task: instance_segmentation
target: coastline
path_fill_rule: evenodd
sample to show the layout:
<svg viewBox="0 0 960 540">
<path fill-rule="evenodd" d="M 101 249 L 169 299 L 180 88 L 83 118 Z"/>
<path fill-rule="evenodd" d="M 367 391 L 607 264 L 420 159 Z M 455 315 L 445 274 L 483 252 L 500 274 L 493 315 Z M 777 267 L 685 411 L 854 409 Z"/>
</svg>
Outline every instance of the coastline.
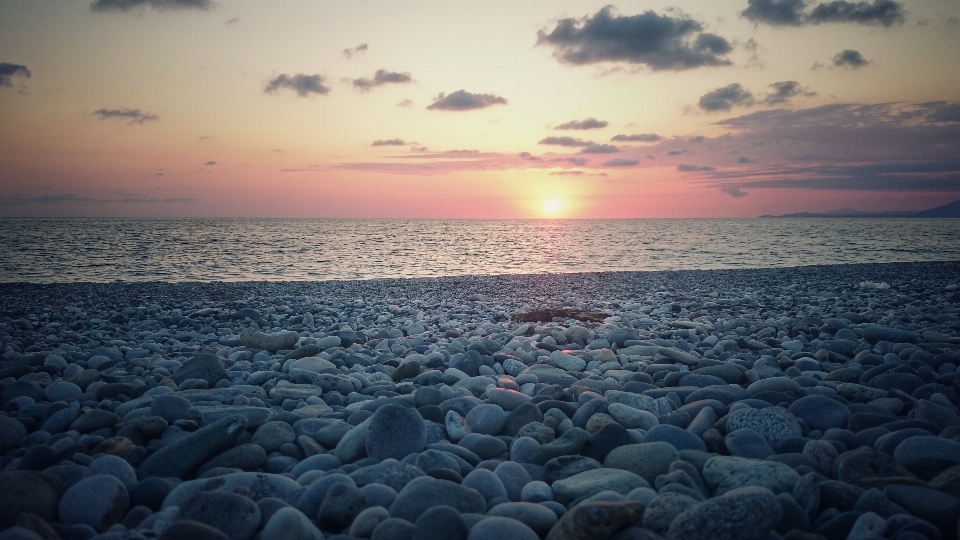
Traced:
<svg viewBox="0 0 960 540">
<path fill-rule="evenodd" d="M 441 504 L 429 494 L 440 493 L 467 530 L 494 516 L 518 522 L 542 537 L 579 538 L 574 521 L 593 505 L 605 511 L 604 525 L 643 538 L 692 538 L 682 524 L 706 520 L 710 528 L 731 525 L 712 508 L 732 498 L 751 513 L 736 524 L 760 537 L 800 531 L 844 538 L 860 521 L 910 519 L 951 538 L 957 534 L 960 479 L 960 262 L 810 266 L 766 269 L 540 274 L 313 282 L 0 284 L 0 419 L 1 482 L 34 490 L 25 505 L 66 539 L 90 533 L 159 534 L 191 517 L 188 510 L 245 492 L 237 507 L 277 498 L 292 509 L 234 522 L 266 538 L 282 525 L 339 539 L 368 537 L 381 522 L 406 529 L 429 526 L 417 518 Z M 518 323 L 517 316 L 545 308 L 566 316 L 547 321 Z M 60 488 L 30 482 L 19 471 L 46 471 Z M 329 485 L 348 485 L 325 499 Z M 0 521 L 14 518 L 0 506 Z"/>
</svg>

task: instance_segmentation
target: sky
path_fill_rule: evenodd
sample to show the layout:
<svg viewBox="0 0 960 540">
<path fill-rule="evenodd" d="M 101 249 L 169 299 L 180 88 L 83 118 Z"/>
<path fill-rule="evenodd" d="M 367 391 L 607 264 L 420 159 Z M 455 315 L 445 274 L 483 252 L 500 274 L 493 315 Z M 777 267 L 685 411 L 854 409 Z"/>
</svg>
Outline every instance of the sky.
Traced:
<svg viewBox="0 0 960 540">
<path fill-rule="evenodd" d="M 509 0 L 254 0 L 0 0 L 0 217 L 134 216 L 149 217 L 463 218 L 670 218 L 739 217 L 852 208 L 868 211 L 927 209 L 960 198 L 960 4 L 955 0 L 654 0 L 621 2 Z"/>
</svg>

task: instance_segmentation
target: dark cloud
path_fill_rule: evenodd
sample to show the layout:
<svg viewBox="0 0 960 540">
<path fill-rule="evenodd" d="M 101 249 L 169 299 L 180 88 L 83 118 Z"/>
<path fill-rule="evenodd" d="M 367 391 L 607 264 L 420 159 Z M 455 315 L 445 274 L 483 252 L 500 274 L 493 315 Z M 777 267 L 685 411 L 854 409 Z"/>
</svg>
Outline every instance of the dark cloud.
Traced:
<svg viewBox="0 0 960 540">
<path fill-rule="evenodd" d="M 861 53 L 855 50 L 847 49 L 835 55 L 832 59 L 833 65 L 837 67 L 844 67 L 852 69 L 856 69 L 868 65 L 870 62 L 863 57 Z"/>
<path fill-rule="evenodd" d="M 655 142 L 661 140 L 662 137 L 657 134 L 650 133 L 648 134 L 632 134 L 634 135 L 618 134 L 611 138 L 611 141 L 628 142 Z"/>
<path fill-rule="evenodd" d="M 471 93 L 462 89 L 449 94 L 441 93 L 437 96 L 432 104 L 426 109 L 435 110 L 462 111 L 480 109 L 486 108 L 495 105 L 508 103 L 505 98 L 492 94 Z"/>
<path fill-rule="evenodd" d="M 926 115 L 926 120 L 929 122 L 941 123 L 939 122 L 956 123 L 960 123 L 960 103 L 935 102 L 931 102 L 924 105 L 932 111 Z"/>
<path fill-rule="evenodd" d="M 594 15 L 578 19 L 569 18 L 560 20 L 551 32 L 543 29 L 538 32 L 538 45 L 553 46 L 555 58 L 561 62 L 574 65 L 583 65 L 610 61 L 641 65 L 645 65 L 654 70 L 681 70 L 707 66 L 730 65 L 726 56 L 732 49 L 732 45 L 722 37 L 703 32 L 702 24 L 684 15 L 673 17 L 649 11 L 634 16 L 619 16 L 611 5 L 603 8 Z"/>
<path fill-rule="evenodd" d="M 725 186 L 721 187 L 721 192 L 722 192 L 736 198 L 744 197 L 748 195 L 748 193 L 743 191 L 737 186 Z"/>
<path fill-rule="evenodd" d="M 673 156 L 677 155 L 681 155 L 687 151 L 685 150 L 670 150 L 672 151 L 668 151 L 668 155 Z"/>
<path fill-rule="evenodd" d="M 569 171 L 563 171 L 551 172 L 550 175 L 563 176 L 580 176 L 586 174 L 582 171 L 576 170 L 571 170 Z"/>
<path fill-rule="evenodd" d="M 567 161 L 574 164 L 574 165 L 581 166 L 586 165 L 589 161 L 588 159 L 579 157 L 570 157 L 565 159 L 565 161 Z"/>
<path fill-rule="evenodd" d="M 894 0 L 882 0 L 851 2 L 843 0 L 835 0 L 818 4 L 808 13 L 803 12 L 807 5 L 807 0 L 748 0 L 748 8 L 741 12 L 742 16 L 752 21 L 777 26 L 798 26 L 804 24 L 847 23 L 870 25 L 890 26 L 903 23 L 905 19 L 905 12 L 902 4 Z"/>
<path fill-rule="evenodd" d="M 892 191 L 927 191 L 960 192 L 960 158 L 943 158 L 932 160 L 889 161 L 862 165 L 838 165 L 830 164 L 805 167 L 781 168 L 774 177 L 749 180 L 742 174 L 738 180 L 738 186 L 749 188 L 779 188 L 829 190 Z"/>
<path fill-rule="evenodd" d="M 802 24 L 804 17 L 805 0 L 748 0 L 748 6 L 740 15 L 756 23 L 764 23 L 777 26 L 796 26 Z"/>
<path fill-rule="evenodd" d="M 687 164 L 679 164 L 677 170 L 683 172 L 703 172 L 714 171 L 716 167 L 708 166 L 699 166 Z"/>
<path fill-rule="evenodd" d="M 691 138 L 690 141 L 692 143 L 702 143 L 706 139 L 705 137 L 701 135 L 702 136 L 696 136 Z"/>
<path fill-rule="evenodd" d="M 554 128 L 556 130 L 583 130 L 598 129 L 607 127 L 608 121 L 598 120 L 592 117 L 581 121 L 577 120 L 573 120 L 559 125 Z"/>
<path fill-rule="evenodd" d="M 282 89 L 287 89 L 294 90 L 301 97 L 306 97 L 312 94 L 325 95 L 330 92 L 330 88 L 324 85 L 324 76 L 317 74 L 313 75 L 299 74 L 292 75 L 282 74 L 267 82 L 264 89 L 264 93 L 272 94 L 277 92 Z"/>
<path fill-rule="evenodd" d="M 365 53 L 368 49 L 368 44 L 364 43 L 352 48 L 348 48 L 343 50 L 342 54 L 345 58 L 350 59 L 355 54 L 361 53 Z"/>
<path fill-rule="evenodd" d="M 117 12 L 126 13 L 131 11 L 144 9 L 148 7 L 157 10 L 195 9 L 202 10 L 210 10 L 216 4 L 211 0 L 96 0 L 91 5 L 91 10 L 99 12 Z"/>
<path fill-rule="evenodd" d="M 142 112 L 138 109 L 101 109 L 91 113 L 97 116 L 102 120 L 113 119 L 124 119 L 129 120 L 130 125 L 136 124 L 141 125 L 149 121 L 156 121 L 159 119 L 156 115 Z"/>
<path fill-rule="evenodd" d="M 607 144 L 591 144 L 581 149 L 579 153 L 588 154 L 597 154 L 616 153 L 621 150 L 616 146 Z"/>
<path fill-rule="evenodd" d="M 352 83 L 354 87 L 362 91 L 368 91 L 373 88 L 387 84 L 399 84 L 411 82 L 413 77 L 408 73 L 390 72 L 383 69 L 377 70 L 373 78 L 363 78 L 353 79 Z"/>
<path fill-rule="evenodd" d="M 539 157 L 535 156 L 528 152 L 521 152 L 520 154 L 519 152 L 519 157 L 524 160 L 533 161 L 539 161 L 542 159 Z"/>
<path fill-rule="evenodd" d="M 856 2 L 850 2 L 842 0 L 835 0 L 830 2 L 818 4 L 808 15 L 807 20 L 815 24 L 828 23 L 852 23 L 883 26 L 888 27 L 895 24 L 902 24 L 905 19 L 905 12 L 901 3 L 891 0 L 875 0 L 871 3 L 866 1 Z"/>
<path fill-rule="evenodd" d="M 603 166 L 608 167 L 623 167 L 634 166 L 640 163 L 640 159 L 626 158 L 613 158 L 602 163 Z"/>
<path fill-rule="evenodd" d="M 414 143 L 407 143 L 402 139 L 396 138 L 398 139 L 379 140 L 375 140 L 371 145 L 372 147 L 385 146 L 403 146 L 409 144 L 416 144 Z"/>
<path fill-rule="evenodd" d="M 738 83 L 733 83 L 727 86 L 715 89 L 701 96 L 698 103 L 699 108 L 707 112 L 724 111 L 728 111 L 735 106 L 747 106 L 753 104 L 754 100 L 752 93 L 744 88 Z"/>
<path fill-rule="evenodd" d="M 594 144 L 592 141 L 587 141 L 582 139 L 566 136 L 550 136 L 539 141 L 538 144 L 545 145 L 550 145 L 570 147 L 585 147 Z"/>
<path fill-rule="evenodd" d="M 742 164 L 746 164 L 754 162 L 748 158 L 744 156 L 740 156 L 737 161 L 737 163 Z"/>
<path fill-rule="evenodd" d="M 763 103 L 769 105 L 783 104 L 798 96 L 802 96 L 811 97 L 817 94 L 802 86 L 796 81 L 784 81 L 774 83 L 768 86 L 774 90 L 764 96 Z"/>
<path fill-rule="evenodd" d="M 213 166 L 217 164 L 217 163 L 218 162 L 210 160 L 212 161 L 208 161 L 203 165 L 208 166 Z"/>
<path fill-rule="evenodd" d="M 12 77 L 18 77 L 29 78 L 32 74 L 25 65 L 13 64 L 12 63 L 0 62 L 0 86 L 4 87 L 8 87 L 12 86 Z"/>
</svg>

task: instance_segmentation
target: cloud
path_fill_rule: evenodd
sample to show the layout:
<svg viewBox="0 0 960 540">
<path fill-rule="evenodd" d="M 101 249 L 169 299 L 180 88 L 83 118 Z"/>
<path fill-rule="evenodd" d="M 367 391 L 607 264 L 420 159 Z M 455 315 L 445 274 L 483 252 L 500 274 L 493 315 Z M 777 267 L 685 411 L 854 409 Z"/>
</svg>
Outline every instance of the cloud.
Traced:
<svg viewBox="0 0 960 540">
<path fill-rule="evenodd" d="M 796 81 L 784 81 L 774 83 L 768 86 L 774 90 L 764 96 L 763 103 L 769 105 L 783 104 L 798 96 L 802 96 L 811 97 L 817 94 L 802 86 Z"/>
<path fill-rule="evenodd" d="M 98 116 L 101 120 L 114 119 L 125 119 L 129 120 L 129 125 L 137 124 L 141 125 L 149 121 L 156 121 L 159 119 L 156 115 L 142 112 L 138 109 L 99 109 L 91 114 Z"/>
<path fill-rule="evenodd" d="M 674 156 L 675 155 L 681 155 L 687 151 L 684 149 L 682 150 L 672 150 L 668 151 L 668 155 Z"/>
<path fill-rule="evenodd" d="M 297 74 L 291 76 L 286 74 L 282 74 L 267 82 L 264 89 L 264 93 L 272 94 L 277 92 L 282 89 L 289 89 L 293 90 L 301 97 L 306 97 L 311 94 L 324 95 L 330 93 L 330 88 L 324 85 L 324 76 L 317 74 L 313 75 Z"/>
<path fill-rule="evenodd" d="M 611 138 L 611 141 L 628 142 L 655 142 L 660 140 L 663 138 L 657 134 L 651 133 L 646 134 L 632 134 L 634 135 L 618 134 Z"/>
<path fill-rule="evenodd" d="M 640 163 L 640 159 L 626 158 L 613 158 L 602 163 L 602 166 L 609 167 L 623 167 L 634 166 Z"/>
<path fill-rule="evenodd" d="M 575 165 L 580 166 L 586 165 L 589 161 L 588 159 L 579 157 L 570 157 L 565 159 L 565 161 L 572 163 Z"/>
<path fill-rule="evenodd" d="M 819 4 L 806 14 L 804 11 L 807 5 L 807 0 L 748 0 L 748 8 L 741 12 L 742 16 L 756 23 L 763 23 L 775 26 L 799 26 L 804 24 L 849 23 L 889 27 L 895 24 L 902 24 L 905 19 L 905 12 L 902 4 L 894 0 L 882 0 L 851 2 L 843 0 L 835 0 Z"/>
<path fill-rule="evenodd" d="M 708 166 L 699 166 L 687 164 L 679 164 L 677 170 L 683 172 L 703 172 L 714 171 L 716 167 Z"/>
<path fill-rule="evenodd" d="M 582 171 L 576 170 L 566 170 L 562 171 L 550 172 L 551 175 L 560 176 L 580 176 L 586 174 Z"/>
<path fill-rule="evenodd" d="M 573 120 L 559 125 L 554 128 L 556 130 L 583 130 L 598 129 L 607 127 L 608 121 L 598 120 L 592 117 L 581 121 L 577 120 Z"/>
<path fill-rule="evenodd" d="M 463 111 L 481 109 L 500 104 L 508 104 L 505 98 L 492 94 L 471 93 L 462 89 L 449 94 L 441 93 L 435 98 L 433 103 L 425 108 L 432 110 Z"/>
<path fill-rule="evenodd" d="M 399 84 L 411 82 L 413 77 L 408 73 L 390 72 L 383 69 L 377 70 L 373 78 L 358 78 L 352 80 L 353 86 L 361 91 L 368 91 L 373 88 L 387 84 Z"/>
<path fill-rule="evenodd" d="M 847 49 L 839 53 L 838 53 L 832 58 L 832 62 L 835 67 L 843 67 L 853 69 L 857 69 L 868 65 L 870 62 L 863 57 L 861 53 L 855 50 Z"/>
<path fill-rule="evenodd" d="M 748 158 L 744 156 L 740 156 L 737 161 L 737 163 L 742 164 L 746 164 L 754 162 Z"/>
<path fill-rule="evenodd" d="M 8 87 L 12 86 L 12 77 L 20 77 L 27 78 L 31 77 L 31 72 L 25 65 L 13 64 L 12 63 L 0 62 L 0 87 Z"/>
<path fill-rule="evenodd" d="M 707 112 L 724 111 L 728 111 L 735 106 L 746 106 L 751 105 L 755 102 L 752 93 L 744 88 L 738 83 L 733 83 L 727 86 L 715 89 L 701 96 L 698 103 L 699 108 Z"/>
<path fill-rule="evenodd" d="M 528 152 L 521 152 L 520 154 L 519 152 L 519 157 L 524 160 L 533 161 L 539 161 L 542 159 L 539 157 L 535 156 Z"/>
<path fill-rule="evenodd" d="M 0 204 L 16 206 L 33 204 L 50 205 L 69 203 L 163 203 L 190 203 L 195 202 L 195 198 L 165 198 L 143 197 L 135 195 L 111 198 L 94 197 L 69 193 L 46 195 L 27 195 L 16 193 L 5 197 L 0 197 Z"/>
<path fill-rule="evenodd" d="M 539 141 L 538 144 L 545 145 L 550 145 L 570 147 L 583 147 L 595 144 L 594 142 L 568 136 L 550 136 Z"/>
<path fill-rule="evenodd" d="M 776 26 L 797 26 L 802 24 L 804 18 L 803 11 L 805 7 L 805 0 L 748 0 L 748 7 L 740 13 L 743 17 L 756 23 L 764 23 Z"/>
<path fill-rule="evenodd" d="M 724 193 L 736 198 L 744 197 L 748 195 L 748 193 L 743 191 L 737 186 L 722 186 L 720 190 Z"/>
<path fill-rule="evenodd" d="M 616 153 L 621 150 L 616 146 L 607 144 L 591 144 L 581 149 L 579 153 L 588 154 L 595 154 Z"/>
<path fill-rule="evenodd" d="M 902 24 L 905 19 L 905 13 L 901 3 L 891 0 L 875 0 L 871 3 L 865 1 L 857 2 L 850 2 L 842 0 L 835 0 L 830 2 L 818 4 L 808 15 L 807 20 L 815 24 L 828 23 L 853 23 L 869 25 L 877 25 L 888 27 L 894 24 Z"/>
<path fill-rule="evenodd" d="M 342 53 L 343 57 L 350 59 L 354 54 L 365 53 L 368 49 L 368 44 L 363 43 L 353 48 L 348 48 L 343 50 Z"/>
<path fill-rule="evenodd" d="M 416 144 L 414 143 L 407 143 L 402 139 L 396 138 L 398 139 L 379 140 L 375 140 L 371 145 L 372 147 L 385 146 L 403 146 L 409 144 Z"/>
<path fill-rule="evenodd" d="M 568 18 L 558 21 L 555 28 L 548 33 L 545 28 L 539 31 L 537 45 L 553 46 L 555 58 L 560 62 L 573 65 L 584 65 L 605 62 L 625 62 L 629 64 L 644 65 L 653 70 L 682 70 L 708 66 L 730 65 L 726 56 L 732 49 L 732 45 L 722 37 L 704 32 L 702 24 L 684 15 L 673 17 L 649 11 L 634 16 L 620 16 L 611 5 L 601 9 L 594 15 L 578 19 Z"/>
<path fill-rule="evenodd" d="M 98 12 L 118 12 L 125 13 L 136 10 L 141 10 L 148 7 L 153 9 L 162 11 L 167 10 L 187 9 L 210 10 L 216 4 L 211 0 L 96 0 L 91 5 L 92 10 Z"/>
<path fill-rule="evenodd" d="M 398 108 L 399 107 L 409 107 L 413 104 L 412 100 L 408 99 L 405 99 L 397 103 Z"/>
<path fill-rule="evenodd" d="M 203 165 L 208 166 L 213 166 L 217 164 L 217 163 L 218 162 L 210 160 L 212 161 L 208 161 Z"/>
<path fill-rule="evenodd" d="M 224 22 L 225 27 L 226 26 L 230 26 L 239 23 L 240 19 L 239 17 L 234 17 Z"/>
</svg>

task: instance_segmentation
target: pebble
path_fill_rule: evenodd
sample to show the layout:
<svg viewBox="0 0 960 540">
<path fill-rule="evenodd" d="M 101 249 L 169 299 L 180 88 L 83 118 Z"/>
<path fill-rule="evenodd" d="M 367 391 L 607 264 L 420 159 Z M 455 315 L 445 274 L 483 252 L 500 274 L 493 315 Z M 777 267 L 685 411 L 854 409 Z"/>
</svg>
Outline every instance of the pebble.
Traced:
<svg viewBox="0 0 960 540">
<path fill-rule="evenodd" d="M 180 505 L 176 520 L 186 520 L 195 521 L 209 525 L 222 532 L 231 540 L 247 540 L 259 526 L 261 516 L 259 507 L 249 499 L 239 494 L 225 491 L 205 491 L 192 496 Z"/>
<path fill-rule="evenodd" d="M 517 520 L 498 516 L 484 518 L 470 529 L 467 540 L 500 540 L 505 538 L 509 538 L 513 540 L 539 540 L 537 533 L 525 524 Z"/>
<path fill-rule="evenodd" d="M 126 488 L 122 482 L 114 476 L 103 474 L 99 474 L 82 479 L 68 489 L 63 495 L 59 502 L 58 511 L 60 521 L 67 524 L 82 524 L 90 526 L 98 532 L 102 532 L 112 525 L 122 520 L 130 506 L 130 499 Z"/>
<path fill-rule="evenodd" d="M 657 531 L 671 538 L 726 538 L 726 523 L 737 522 L 743 538 L 798 538 L 813 531 L 831 537 L 954 536 L 960 481 L 960 422 L 956 368 L 960 361 L 957 295 L 943 292 L 957 273 L 953 263 L 908 265 L 858 265 L 721 272 L 619 273 L 586 280 L 578 275 L 509 276 L 419 280 L 285 284 L 76 284 L 54 288 L 11 285 L 0 300 L 0 500 L 0 515 L 9 528 L 26 509 L 57 527 L 84 528 L 64 537 L 175 537 L 237 537 L 176 517 L 191 498 L 241 497 L 261 510 L 260 518 L 245 520 L 240 500 L 221 513 L 235 518 L 219 527 L 261 537 L 456 538 L 510 534 L 551 538 L 656 539 Z M 610 316 L 602 322 L 547 321 L 517 323 L 509 316 L 571 300 Z M 90 505 L 87 526 L 58 507 Z M 93 478 L 107 486 L 89 498 L 75 495 Z M 886 282 L 889 288 L 861 288 L 857 284 Z M 651 511 L 650 527 L 641 527 L 644 508 Z M 54 308 L 63 297 L 71 308 Z"/>
</svg>

